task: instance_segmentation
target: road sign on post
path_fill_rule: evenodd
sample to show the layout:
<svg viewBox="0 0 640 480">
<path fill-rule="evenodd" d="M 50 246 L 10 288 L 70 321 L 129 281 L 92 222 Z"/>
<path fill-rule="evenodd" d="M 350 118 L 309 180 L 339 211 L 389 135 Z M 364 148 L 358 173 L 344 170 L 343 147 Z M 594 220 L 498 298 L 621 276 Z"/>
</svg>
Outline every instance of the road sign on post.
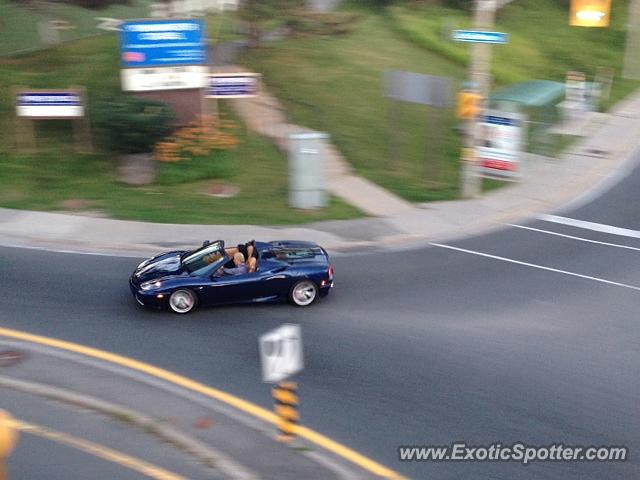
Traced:
<svg viewBox="0 0 640 480">
<path fill-rule="evenodd" d="M 508 34 L 501 32 L 479 31 L 473 30 L 455 30 L 452 35 L 453 40 L 462 42 L 477 43 L 503 44 L 508 42 Z"/>
<path fill-rule="evenodd" d="M 269 383 L 277 383 L 299 372 L 304 368 L 301 331 L 300 326 L 292 324 L 283 324 L 283 325 L 261 336 L 259 340 L 259 347 L 262 369 L 262 373 L 263 381 Z"/>
</svg>

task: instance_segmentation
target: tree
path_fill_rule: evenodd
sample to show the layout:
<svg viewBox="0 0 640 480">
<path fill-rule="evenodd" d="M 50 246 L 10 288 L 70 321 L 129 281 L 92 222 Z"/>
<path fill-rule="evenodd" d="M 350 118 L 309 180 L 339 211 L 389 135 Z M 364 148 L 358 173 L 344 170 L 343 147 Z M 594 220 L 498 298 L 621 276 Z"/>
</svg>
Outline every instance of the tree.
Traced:
<svg viewBox="0 0 640 480">
<path fill-rule="evenodd" d="M 251 46 L 258 46 L 261 44 L 263 24 L 270 20 L 281 19 L 283 23 L 287 20 L 290 13 L 294 10 L 300 8 L 304 5 L 304 0 L 244 0 L 239 11 L 240 18 L 247 23 L 249 31 Z"/>
</svg>

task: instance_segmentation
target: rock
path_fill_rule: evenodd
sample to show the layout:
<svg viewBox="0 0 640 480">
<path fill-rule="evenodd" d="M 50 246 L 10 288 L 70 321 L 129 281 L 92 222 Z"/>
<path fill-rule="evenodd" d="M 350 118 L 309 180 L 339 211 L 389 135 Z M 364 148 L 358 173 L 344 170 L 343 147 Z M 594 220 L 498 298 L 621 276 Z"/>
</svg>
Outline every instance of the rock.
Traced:
<svg viewBox="0 0 640 480">
<path fill-rule="evenodd" d="M 141 186 L 148 185 L 154 182 L 157 175 L 157 165 L 151 153 L 143 153 L 141 154 L 136 154 L 122 155 L 119 160 L 119 164 L 116 171 L 117 177 L 120 182 L 133 186 Z"/>
</svg>

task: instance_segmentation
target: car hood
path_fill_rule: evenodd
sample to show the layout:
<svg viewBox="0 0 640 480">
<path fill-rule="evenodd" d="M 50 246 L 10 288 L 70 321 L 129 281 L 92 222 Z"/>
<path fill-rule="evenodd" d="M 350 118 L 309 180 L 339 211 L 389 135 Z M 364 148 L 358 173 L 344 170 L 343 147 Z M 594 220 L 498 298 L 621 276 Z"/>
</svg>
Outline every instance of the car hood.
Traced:
<svg viewBox="0 0 640 480">
<path fill-rule="evenodd" d="M 140 264 L 133 274 L 134 278 L 140 283 L 157 279 L 168 276 L 176 276 L 184 273 L 185 271 L 181 263 L 181 255 L 185 252 L 181 251 L 175 251 L 166 253 L 152 258 Z"/>
</svg>

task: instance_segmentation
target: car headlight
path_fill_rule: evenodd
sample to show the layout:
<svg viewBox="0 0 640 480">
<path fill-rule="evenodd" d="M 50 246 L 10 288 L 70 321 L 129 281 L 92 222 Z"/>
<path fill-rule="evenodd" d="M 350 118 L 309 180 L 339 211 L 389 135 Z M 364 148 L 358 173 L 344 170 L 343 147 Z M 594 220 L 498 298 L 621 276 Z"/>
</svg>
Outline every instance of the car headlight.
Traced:
<svg viewBox="0 0 640 480">
<path fill-rule="evenodd" d="M 147 259 L 140 263 L 137 267 L 137 269 L 140 269 L 147 265 L 150 261 L 151 260 Z"/>
<path fill-rule="evenodd" d="M 145 282 L 140 285 L 140 288 L 145 291 L 147 291 L 155 288 L 159 288 L 162 284 L 159 280 L 157 281 L 153 281 Z"/>
</svg>

